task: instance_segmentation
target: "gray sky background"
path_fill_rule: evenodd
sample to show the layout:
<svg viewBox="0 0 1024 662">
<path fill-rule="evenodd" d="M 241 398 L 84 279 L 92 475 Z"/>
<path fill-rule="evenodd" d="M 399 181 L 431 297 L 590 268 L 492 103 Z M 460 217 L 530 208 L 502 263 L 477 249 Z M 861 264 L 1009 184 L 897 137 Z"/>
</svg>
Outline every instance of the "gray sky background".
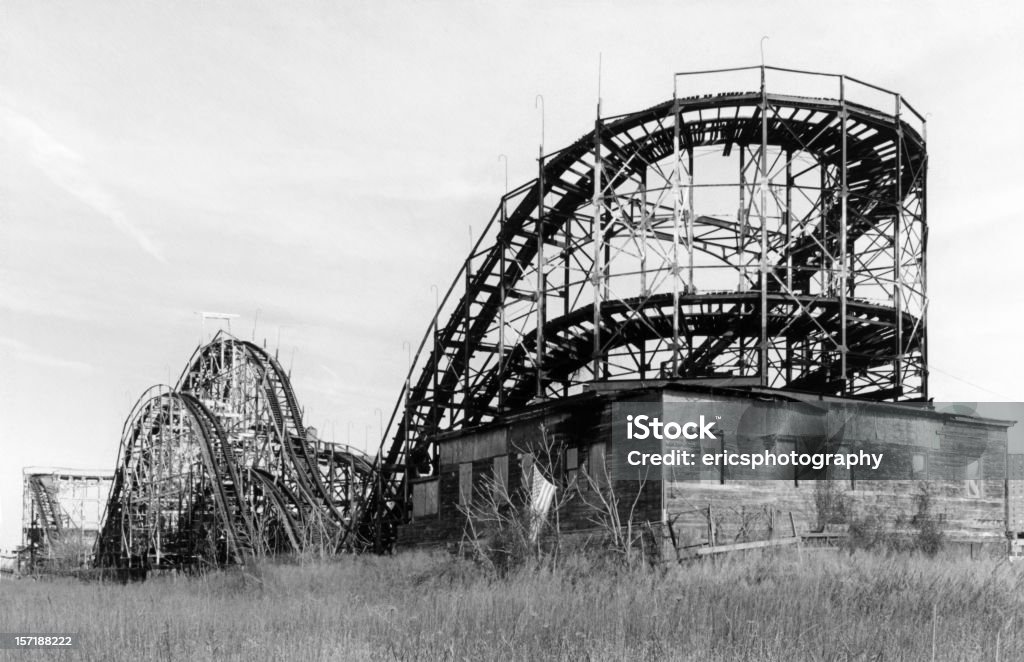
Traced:
<svg viewBox="0 0 1024 662">
<path fill-rule="evenodd" d="M 929 119 L 930 331 L 933 394 L 937 400 L 1024 400 L 1020 247 L 1024 242 L 1019 199 L 1024 147 L 1019 111 L 1024 105 L 1024 13 L 1018 3 L 886 2 L 845 3 L 773 2 L 496 3 L 328 2 L 77 3 L 1 0 L 0 10 L 0 549 L 20 541 L 21 467 L 35 464 L 112 469 L 124 418 L 146 386 L 176 379 L 201 336 L 199 310 L 238 313 L 233 332 L 278 344 L 310 423 L 326 437 L 362 445 L 377 408 L 391 411 L 407 362 L 402 340 L 419 340 L 432 315 L 431 283 L 447 286 L 468 250 L 468 225 L 482 229 L 504 187 L 498 153 L 506 153 L 512 186 L 533 177 L 541 122 L 534 95 L 545 95 L 548 150 L 563 146 L 593 127 L 599 52 L 603 53 L 603 95 L 606 116 L 641 109 L 671 97 L 673 71 L 757 64 L 763 34 L 768 64 L 848 74 L 900 92 Z"/>
</svg>

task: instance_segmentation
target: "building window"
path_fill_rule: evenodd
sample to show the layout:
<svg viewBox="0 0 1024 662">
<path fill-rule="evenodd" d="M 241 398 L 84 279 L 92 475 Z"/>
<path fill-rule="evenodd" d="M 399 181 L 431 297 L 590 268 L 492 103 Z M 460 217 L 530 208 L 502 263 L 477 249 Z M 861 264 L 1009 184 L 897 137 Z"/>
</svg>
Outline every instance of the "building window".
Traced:
<svg viewBox="0 0 1024 662">
<path fill-rule="evenodd" d="M 473 486 L 472 482 L 473 474 L 471 461 L 459 464 L 459 505 L 463 507 L 469 507 L 472 503 L 472 490 Z"/>
</svg>

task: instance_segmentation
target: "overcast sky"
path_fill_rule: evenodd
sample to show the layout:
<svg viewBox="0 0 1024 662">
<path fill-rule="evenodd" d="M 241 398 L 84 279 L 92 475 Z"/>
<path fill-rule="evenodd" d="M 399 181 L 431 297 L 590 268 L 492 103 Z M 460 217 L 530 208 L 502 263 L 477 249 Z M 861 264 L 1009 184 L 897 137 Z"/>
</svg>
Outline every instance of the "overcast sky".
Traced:
<svg viewBox="0 0 1024 662">
<path fill-rule="evenodd" d="M 476 3 L 374 2 L 51 2 L 0 0 L 0 513 L 0 549 L 19 543 L 22 466 L 49 465 L 112 469 L 125 416 L 146 386 L 176 379 L 202 334 L 196 310 L 236 313 L 233 332 L 277 345 L 310 423 L 328 438 L 362 444 L 379 408 L 390 412 L 404 376 L 404 340 L 418 340 L 431 319 L 432 283 L 446 287 L 466 254 L 470 227 L 481 230 L 504 187 L 499 153 L 507 154 L 512 186 L 533 177 L 541 122 L 534 95 L 545 95 L 547 146 L 559 148 L 592 128 L 597 89 L 598 53 L 602 53 L 605 115 L 634 111 L 671 98 L 673 71 L 757 64 L 763 34 L 768 64 L 848 74 L 900 92 L 929 119 L 930 331 L 933 395 L 940 400 L 1022 400 L 1021 303 L 1024 234 L 1019 197 L 1024 174 L 1022 12 L 1018 3 L 843 2 L 826 12 L 818 2 L 650 2 Z"/>
</svg>

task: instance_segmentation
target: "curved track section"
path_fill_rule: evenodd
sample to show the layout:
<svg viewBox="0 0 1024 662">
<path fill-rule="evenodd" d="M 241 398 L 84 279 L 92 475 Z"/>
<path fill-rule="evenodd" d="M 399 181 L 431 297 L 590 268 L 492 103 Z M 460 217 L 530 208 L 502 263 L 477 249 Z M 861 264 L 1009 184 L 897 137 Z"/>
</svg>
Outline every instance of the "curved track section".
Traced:
<svg viewBox="0 0 1024 662">
<path fill-rule="evenodd" d="M 288 377 L 275 358 L 256 345 L 222 333 L 196 351 L 175 387 L 153 387 L 140 400 L 125 423 L 114 481 L 96 551 L 96 564 L 103 567 L 167 568 L 240 562 L 250 555 L 312 549 L 331 552 L 352 543 L 352 522 L 358 521 L 373 465 L 363 453 L 345 446 L 325 443 L 308 433 L 302 423 L 302 414 Z"/>
<path fill-rule="evenodd" d="M 926 399 L 925 193 L 927 156 L 922 118 L 899 96 L 844 76 L 824 76 L 836 85 L 833 98 L 773 92 L 771 81 L 779 70 L 762 67 L 759 91 L 676 98 L 639 112 L 596 120 L 593 130 L 565 148 L 541 158 L 537 178 L 506 195 L 447 293 L 422 342 L 381 446 L 381 483 L 374 495 L 376 518 L 365 516 L 363 534 L 387 539 L 387 530 L 408 517 L 408 480 L 436 472 L 433 434 L 481 423 L 535 400 L 563 397 L 596 380 L 740 377 L 766 386 L 877 400 Z M 856 91 L 876 94 L 871 103 L 858 103 Z"/>
</svg>

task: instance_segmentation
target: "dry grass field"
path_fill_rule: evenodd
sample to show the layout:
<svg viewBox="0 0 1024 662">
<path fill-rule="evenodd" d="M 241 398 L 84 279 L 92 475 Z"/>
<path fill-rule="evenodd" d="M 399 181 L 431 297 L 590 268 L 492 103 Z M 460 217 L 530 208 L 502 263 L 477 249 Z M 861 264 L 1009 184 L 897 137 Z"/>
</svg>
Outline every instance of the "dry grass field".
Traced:
<svg viewBox="0 0 1024 662">
<path fill-rule="evenodd" d="M 1024 564 L 837 552 L 787 552 L 660 569 L 624 570 L 570 558 L 554 570 L 529 570 L 500 579 L 466 562 L 442 555 L 411 553 L 390 557 L 344 557 L 329 561 L 277 563 L 192 577 L 159 577 L 131 584 L 66 580 L 4 582 L 0 587 L 0 631 L 79 631 L 83 640 L 79 650 L 0 651 L 0 656 L 14 660 L 409 660 L 614 660 L 637 659 L 704 660 L 1024 660 Z"/>
</svg>

